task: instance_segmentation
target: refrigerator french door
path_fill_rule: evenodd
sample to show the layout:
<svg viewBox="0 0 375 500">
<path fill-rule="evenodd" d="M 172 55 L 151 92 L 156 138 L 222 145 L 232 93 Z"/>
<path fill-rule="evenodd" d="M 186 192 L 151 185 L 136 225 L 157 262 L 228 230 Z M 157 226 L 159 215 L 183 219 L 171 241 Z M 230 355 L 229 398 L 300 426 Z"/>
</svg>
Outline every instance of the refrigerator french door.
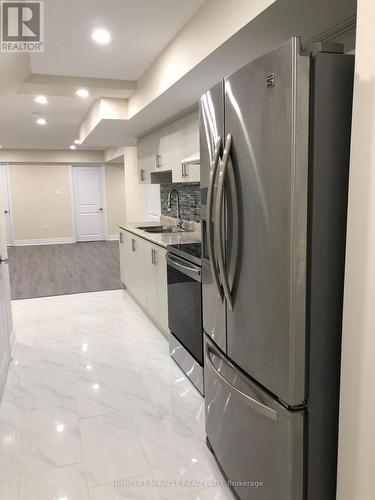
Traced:
<svg viewBox="0 0 375 500">
<path fill-rule="evenodd" d="M 257 59 L 227 78 L 202 97 L 200 102 L 201 134 L 203 277 L 203 317 L 205 336 L 206 429 L 208 442 L 228 479 L 252 484 L 233 486 L 239 498 L 269 500 L 334 500 L 335 492 L 342 299 L 353 72 L 353 56 L 323 51 L 302 52 L 299 39 L 294 38 L 270 53 Z"/>
</svg>

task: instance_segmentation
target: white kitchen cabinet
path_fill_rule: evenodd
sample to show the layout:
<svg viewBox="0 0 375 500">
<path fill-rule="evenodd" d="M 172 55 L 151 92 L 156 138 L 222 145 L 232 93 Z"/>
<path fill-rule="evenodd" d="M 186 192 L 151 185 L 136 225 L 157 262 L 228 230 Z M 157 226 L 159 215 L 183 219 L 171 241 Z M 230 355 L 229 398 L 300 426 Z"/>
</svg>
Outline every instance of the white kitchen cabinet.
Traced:
<svg viewBox="0 0 375 500">
<path fill-rule="evenodd" d="M 149 316 L 157 325 L 163 333 L 167 334 L 168 328 L 167 283 L 167 274 L 166 255 L 167 251 L 163 248 L 150 242 L 127 231 L 123 231 L 120 244 L 120 249 L 123 249 L 121 260 L 121 280 L 134 299 L 138 302 Z"/>
<path fill-rule="evenodd" d="M 160 170 L 160 158 L 159 149 L 160 133 L 157 131 L 143 137 L 138 140 L 137 149 L 138 161 L 139 183 L 151 184 L 151 173 Z"/>
<path fill-rule="evenodd" d="M 120 267 L 121 281 L 124 286 L 126 281 L 126 277 L 125 268 L 126 270 L 125 264 L 126 260 L 125 255 L 125 245 L 126 233 L 124 230 L 120 230 L 119 237 L 120 235 L 119 241 L 119 245 L 120 263 Z"/>
<path fill-rule="evenodd" d="M 187 117 L 185 124 L 186 127 L 185 142 L 186 147 L 185 152 L 185 157 L 189 157 L 199 152 L 200 147 L 199 138 L 199 113 L 195 112 Z M 200 182 L 200 165 L 186 165 L 183 173 L 185 182 Z"/>
<path fill-rule="evenodd" d="M 176 183 L 187 182 L 200 182 L 200 167 L 191 165 L 182 166 L 181 160 L 198 152 L 199 152 L 199 119 L 198 112 L 194 112 L 165 126 L 158 130 L 139 139 L 138 142 L 138 162 L 139 178 L 141 183 L 151 183 L 151 174 L 161 172 L 171 172 L 172 176 L 172 182 Z"/>
<path fill-rule="evenodd" d="M 163 331 L 166 333 L 168 332 L 168 307 L 167 284 L 167 264 L 166 257 L 167 251 L 159 247 L 155 247 L 155 265 L 156 269 L 157 289 L 158 307 L 158 311 L 157 320 Z"/>
<path fill-rule="evenodd" d="M 170 124 L 164 129 L 162 131 L 160 135 L 160 152 L 161 162 L 164 170 L 172 170 L 172 178 L 174 173 L 175 172 L 181 170 L 181 160 L 185 153 L 185 119 L 180 119 Z"/>
</svg>

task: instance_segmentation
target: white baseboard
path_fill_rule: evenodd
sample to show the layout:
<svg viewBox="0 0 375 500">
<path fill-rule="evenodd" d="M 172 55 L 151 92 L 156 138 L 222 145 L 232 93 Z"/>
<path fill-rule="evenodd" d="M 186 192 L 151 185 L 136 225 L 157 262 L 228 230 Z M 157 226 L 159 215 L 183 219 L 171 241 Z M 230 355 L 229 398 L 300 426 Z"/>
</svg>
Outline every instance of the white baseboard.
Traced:
<svg viewBox="0 0 375 500">
<path fill-rule="evenodd" d="M 119 239 L 119 235 L 117 232 L 116 234 L 112 234 L 107 236 L 107 241 L 118 241 Z"/>
<path fill-rule="evenodd" d="M 64 237 L 62 238 L 57 238 L 35 239 L 15 240 L 15 246 L 23 246 L 44 245 L 67 244 L 73 243 L 76 241 L 71 237 Z"/>
<path fill-rule="evenodd" d="M 10 338 L 10 353 L 11 359 L 13 359 L 15 354 L 16 346 L 16 338 L 15 331 L 13 328 Z"/>
</svg>

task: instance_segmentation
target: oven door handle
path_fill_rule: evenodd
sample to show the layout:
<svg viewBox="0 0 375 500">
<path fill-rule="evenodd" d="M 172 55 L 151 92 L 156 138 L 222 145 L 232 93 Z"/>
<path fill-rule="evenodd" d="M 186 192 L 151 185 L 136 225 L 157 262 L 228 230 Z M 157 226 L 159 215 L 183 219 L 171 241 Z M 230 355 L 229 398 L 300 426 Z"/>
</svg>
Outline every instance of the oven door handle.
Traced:
<svg viewBox="0 0 375 500">
<path fill-rule="evenodd" d="M 187 265 L 186 266 L 186 262 L 173 256 L 173 257 L 169 254 L 167 254 L 167 264 L 176 269 L 180 271 L 184 274 L 188 275 L 197 281 L 201 282 L 201 270 L 198 268 Z"/>
</svg>

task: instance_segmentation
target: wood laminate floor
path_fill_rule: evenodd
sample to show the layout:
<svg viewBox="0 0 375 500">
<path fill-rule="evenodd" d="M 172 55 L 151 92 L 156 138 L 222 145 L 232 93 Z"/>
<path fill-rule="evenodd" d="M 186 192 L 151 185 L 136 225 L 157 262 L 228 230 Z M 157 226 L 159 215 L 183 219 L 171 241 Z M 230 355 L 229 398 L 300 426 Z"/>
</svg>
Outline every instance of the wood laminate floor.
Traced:
<svg viewBox="0 0 375 500">
<path fill-rule="evenodd" d="M 11 294 L 13 299 L 21 299 L 90 292 L 121 289 L 120 275 L 119 246 L 118 241 L 101 241 L 70 244 L 14 247 L 8 249 L 10 270 Z"/>
</svg>

